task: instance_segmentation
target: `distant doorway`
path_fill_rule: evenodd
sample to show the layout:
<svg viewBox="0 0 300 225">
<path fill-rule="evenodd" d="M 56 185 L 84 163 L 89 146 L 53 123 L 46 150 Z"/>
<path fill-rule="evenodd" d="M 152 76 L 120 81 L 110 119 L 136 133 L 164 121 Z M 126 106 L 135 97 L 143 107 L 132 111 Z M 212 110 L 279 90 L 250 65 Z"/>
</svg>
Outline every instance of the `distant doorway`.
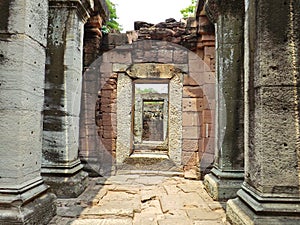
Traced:
<svg viewBox="0 0 300 225">
<path fill-rule="evenodd" d="M 133 153 L 151 153 L 168 154 L 168 129 L 169 107 L 168 101 L 169 95 L 169 87 L 168 80 L 156 80 L 156 82 L 150 80 L 140 79 L 134 82 L 134 92 L 133 103 L 134 107 L 133 122 Z"/>
<path fill-rule="evenodd" d="M 162 158 L 169 159 L 177 165 L 181 165 L 182 139 L 182 89 L 183 73 L 172 65 L 156 63 L 140 63 L 131 65 L 125 72 L 118 73 L 117 90 L 117 142 L 116 155 L 117 163 L 121 163 L 128 158 Z"/>
</svg>

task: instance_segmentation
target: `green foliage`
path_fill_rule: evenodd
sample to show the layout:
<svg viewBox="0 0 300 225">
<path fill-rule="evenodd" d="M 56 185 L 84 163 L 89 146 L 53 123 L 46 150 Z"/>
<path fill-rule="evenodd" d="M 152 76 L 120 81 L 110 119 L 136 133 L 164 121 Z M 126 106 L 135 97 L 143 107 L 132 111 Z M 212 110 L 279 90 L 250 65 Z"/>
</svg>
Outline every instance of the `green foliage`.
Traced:
<svg viewBox="0 0 300 225">
<path fill-rule="evenodd" d="M 102 28 L 102 32 L 103 34 L 107 34 L 111 31 L 110 30 L 106 25 L 103 25 Z"/>
<path fill-rule="evenodd" d="M 141 94 L 154 93 L 158 93 L 155 89 L 151 88 L 137 88 L 136 91 L 136 93 Z"/>
<path fill-rule="evenodd" d="M 103 25 L 102 32 L 105 33 L 114 32 L 118 32 L 122 31 L 122 27 L 121 26 L 117 21 L 118 17 L 117 16 L 116 9 L 116 5 L 112 2 L 110 0 L 106 0 L 106 3 L 108 7 L 110 13 L 110 17 L 108 21 L 106 23 L 104 27 Z"/>
<path fill-rule="evenodd" d="M 191 4 L 185 8 L 181 10 L 180 11 L 184 19 L 188 18 L 189 17 L 194 16 L 194 13 L 196 8 L 197 0 L 191 0 Z"/>
</svg>

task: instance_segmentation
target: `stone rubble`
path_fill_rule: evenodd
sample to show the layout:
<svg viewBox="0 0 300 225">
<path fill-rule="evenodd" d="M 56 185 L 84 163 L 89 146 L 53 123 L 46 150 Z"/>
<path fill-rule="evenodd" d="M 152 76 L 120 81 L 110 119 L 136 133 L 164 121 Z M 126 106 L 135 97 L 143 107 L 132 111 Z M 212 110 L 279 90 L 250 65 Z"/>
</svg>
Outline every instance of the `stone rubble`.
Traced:
<svg viewBox="0 0 300 225">
<path fill-rule="evenodd" d="M 89 186 L 85 192 L 77 198 L 69 199 L 58 198 L 57 203 L 57 214 L 48 225 L 134 225 L 214 225 L 229 225 L 226 219 L 224 207 L 225 203 L 215 202 L 211 199 L 204 189 L 202 181 L 196 180 L 188 180 L 178 176 L 168 177 L 153 175 L 145 175 L 123 174 L 106 178 L 89 178 Z"/>
<path fill-rule="evenodd" d="M 153 40 L 157 40 L 168 41 L 174 43 L 179 44 L 191 50 L 196 49 L 197 39 L 197 24 L 195 18 L 188 18 L 186 22 L 179 22 L 172 18 L 170 18 L 165 20 L 165 22 L 161 22 L 157 24 L 153 24 L 141 21 L 136 21 L 134 24 L 135 31 L 137 32 L 139 40 L 146 40 L 150 39 Z"/>
</svg>

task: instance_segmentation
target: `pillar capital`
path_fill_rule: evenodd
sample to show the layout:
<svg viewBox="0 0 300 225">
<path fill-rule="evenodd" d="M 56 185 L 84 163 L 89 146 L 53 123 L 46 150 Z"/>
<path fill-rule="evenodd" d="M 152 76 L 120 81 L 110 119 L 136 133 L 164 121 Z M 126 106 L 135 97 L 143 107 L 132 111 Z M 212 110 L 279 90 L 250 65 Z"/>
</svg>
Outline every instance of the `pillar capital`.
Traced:
<svg viewBox="0 0 300 225">
<path fill-rule="evenodd" d="M 78 0 L 49 0 L 49 7 L 62 8 L 71 8 L 76 9 L 78 15 L 84 23 L 87 21 L 90 16 L 90 13 L 93 11 L 94 7 L 94 1 Z"/>
<path fill-rule="evenodd" d="M 242 16 L 244 13 L 244 1 L 238 0 L 231 0 L 227 1 L 217 0 L 206 0 L 204 7 L 207 15 L 210 20 L 214 23 L 216 23 L 220 15 L 234 14 L 235 15 L 241 14 Z"/>
<path fill-rule="evenodd" d="M 220 7 L 219 7 L 220 5 L 219 4 L 220 0 L 207 0 L 205 3 L 204 7 L 205 9 L 206 14 L 211 22 L 215 23 L 217 20 L 219 13 Z"/>
</svg>

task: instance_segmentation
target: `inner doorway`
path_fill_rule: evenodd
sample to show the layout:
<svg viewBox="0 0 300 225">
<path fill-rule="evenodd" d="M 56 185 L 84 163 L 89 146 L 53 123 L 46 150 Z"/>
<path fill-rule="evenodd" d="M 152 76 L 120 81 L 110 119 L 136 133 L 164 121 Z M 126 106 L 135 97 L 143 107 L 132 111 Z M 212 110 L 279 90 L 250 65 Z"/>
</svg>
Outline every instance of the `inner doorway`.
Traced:
<svg viewBox="0 0 300 225">
<path fill-rule="evenodd" d="M 134 107 L 133 122 L 133 153 L 158 154 L 168 154 L 168 132 L 169 123 L 168 125 L 169 111 L 169 85 L 167 80 L 148 81 L 144 79 L 140 79 L 134 82 L 134 92 L 133 103 Z"/>
</svg>

